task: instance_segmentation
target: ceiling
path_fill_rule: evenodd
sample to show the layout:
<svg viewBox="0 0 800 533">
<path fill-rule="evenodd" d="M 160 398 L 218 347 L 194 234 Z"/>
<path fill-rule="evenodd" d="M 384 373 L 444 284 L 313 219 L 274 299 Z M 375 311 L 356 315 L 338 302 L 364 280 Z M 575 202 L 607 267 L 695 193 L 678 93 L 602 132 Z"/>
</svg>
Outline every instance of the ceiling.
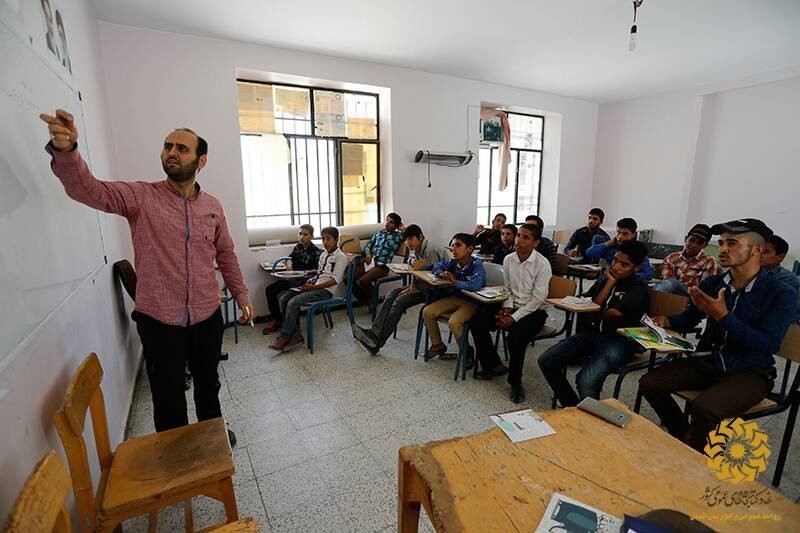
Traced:
<svg viewBox="0 0 800 533">
<path fill-rule="evenodd" d="M 637 50 L 629 53 L 627 46 L 633 11 L 631 0 L 421 0 L 360 0 L 276 2 L 272 0 L 93 0 L 98 19 L 125 25 L 315 52 L 508 85 L 599 102 L 607 102 L 747 77 L 800 65 L 800 0 L 645 0 L 637 18 L 639 34 Z"/>
</svg>

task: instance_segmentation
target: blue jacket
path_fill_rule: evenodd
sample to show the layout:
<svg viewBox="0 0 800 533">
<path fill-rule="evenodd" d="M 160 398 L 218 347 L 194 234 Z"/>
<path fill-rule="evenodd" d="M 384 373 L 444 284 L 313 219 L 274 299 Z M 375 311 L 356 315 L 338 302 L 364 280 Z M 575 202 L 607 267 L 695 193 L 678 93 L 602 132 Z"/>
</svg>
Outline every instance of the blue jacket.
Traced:
<svg viewBox="0 0 800 533">
<path fill-rule="evenodd" d="M 589 247 L 586 251 L 586 255 L 595 263 L 600 259 L 605 259 L 605 260 L 609 266 L 612 262 L 617 251 L 617 247 L 607 248 L 604 243 L 599 243 Z M 652 269 L 648 258 L 645 257 L 641 270 L 635 274 L 640 280 L 648 281 L 652 279 Z"/>
<path fill-rule="evenodd" d="M 778 280 L 790 286 L 796 293 L 800 293 L 800 278 L 785 268 L 780 265 L 769 271 L 768 274 L 775 277 Z M 795 323 L 800 323 L 800 294 L 798 294 L 798 306 L 793 321 Z"/>
<path fill-rule="evenodd" d="M 797 295 L 792 289 L 769 274 L 762 268 L 760 272 L 744 289 L 736 290 L 730 285 L 731 279 L 729 273 L 712 276 L 702 281 L 699 286 L 706 294 L 716 298 L 721 288 L 726 288 L 725 296 L 728 314 L 718 322 L 709 318 L 698 345 L 698 351 L 711 351 L 718 372 L 725 373 L 741 369 L 758 368 L 765 370 L 774 378 L 775 374 L 773 354 L 778 350 L 796 309 Z M 671 327 L 679 331 L 686 331 L 696 326 L 705 316 L 691 301 L 683 312 L 669 317 Z"/>
<path fill-rule="evenodd" d="M 473 256 L 471 256 L 469 261 L 465 267 L 461 268 L 455 259 L 450 259 L 440 262 L 434 265 L 432 271 L 436 275 L 440 275 L 446 271 L 453 273 L 458 280 L 455 284 L 455 288 L 460 290 L 477 291 L 485 287 L 486 275 L 482 260 Z"/>
</svg>

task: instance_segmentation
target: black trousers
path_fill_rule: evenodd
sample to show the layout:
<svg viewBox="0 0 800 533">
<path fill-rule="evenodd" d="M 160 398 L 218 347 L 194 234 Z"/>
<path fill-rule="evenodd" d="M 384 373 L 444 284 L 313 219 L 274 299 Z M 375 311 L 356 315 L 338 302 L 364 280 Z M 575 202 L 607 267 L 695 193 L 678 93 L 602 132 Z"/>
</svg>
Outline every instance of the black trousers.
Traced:
<svg viewBox="0 0 800 533">
<path fill-rule="evenodd" d="M 279 279 L 268 285 L 265 290 L 268 309 L 272 319 L 277 321 L 278 323 L 282 323 L 283 319 L 283 314 L 280 307 L 278 297 L 280 293 L 288 290 L 295 285 L 291 282 L 292 281 Z"/>
<path fill-rule="evenodd" d="M 132 317 L 136 322 L 139 335 L 141 339 L 154 408 L 154 425 L 157 432 L 188 425 L 184 375 L 187 363 L 193 378 L 193 391 L 198 421 L 221 417 L 221 410 L 218 395 L 220 387 L 218 368 L 222 342 L 223 326 L 221 310 L 217 309 L 209 318 L 186 327 L 164 324 L 145 314 L 134 311 Z"/>
<path fill-rule="evenodd" d="M 506 338 L 509 354 L 509 371 L 507 380 L 510 385 L 520 385 L 522 381 L 522 374 L 527 347 L 544 325 L 548 314 L 542 309 L 529 314 L 511 326 L 506 332 Z M 499 366 L 502 362 L 498 355 L 491 338 L 491 331 L 496 329 L 496 320 L 495 316 L 500 308 L 496 306 L 481 306 L 480 310 L 470 321 L 470 329 L 475 343 L 476 355 L 483 370 L 490 370 Z"/>
</svg>

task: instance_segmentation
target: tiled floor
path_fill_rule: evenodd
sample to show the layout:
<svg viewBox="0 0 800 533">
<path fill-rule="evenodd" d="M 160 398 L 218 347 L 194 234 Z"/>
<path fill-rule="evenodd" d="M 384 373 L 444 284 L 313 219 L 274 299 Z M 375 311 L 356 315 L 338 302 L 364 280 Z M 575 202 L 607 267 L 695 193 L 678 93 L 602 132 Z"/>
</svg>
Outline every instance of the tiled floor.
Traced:
<svg viewBox="0 0 800 533">
<path fill-rule="evenodd" d="M 221 364 L 221 400 L 223 413 L 239 439 L 234 451 L 237 471 L 234 480 L 240 515 L 257 517 L 264 532 L 361 531 L 396 531 L 396 473 L 397 451 L 400 446 L 480 432 L 492 427 L 487 415 L 517 407 L 508 400 L 505 380 L 453 382 L 453 362 L 413 360 L 413 346 L 417 314 L 415 309 L 405 315 L 397 334 L 377 356 L 372 357 L 353 340 L 343 311 L 335 313 L 336 329 L 325 331 L 319 318 L 314 355 L 301 347 L 279 356 L 267 348 L 268 340 L 258 328 L 242 328 L 239 343 L 233 344 L 233 330 L 226 330 L 225 347 L 231 358 Z M 524 380 L 528 396 L 526 404 L 536 410 L 550 409 L 550 392 L 534 360 L 553 340 L 529 348 Z M 147 381 L 142 373 L 138 382 L 128 425 L 128 437 L 152 433 L 152 406 Z M 800 496 L 800 443 L 796 434 L 780 490 L 794 500 Z M 194 499 L 195 527 L 200 528 L 225 520 L 221 504 L 205 498 Z M 785 414 L 759 422 L 767 432 L 776 456 L 785 423 Z M 159 518 L 161 531 L 182 530 L 183 508 L 174 506 L 161 512 Z M 637 376 L 626 379 L 621 399 L 632 406 Z M 146 531 L 146 520 L 140 518 L 126 522 L 126 531 Z M 356 310 L 360 324 L 369 321 L 365 308 Z M 421 531 L 433 531 L 430 523 L 422 512 Z M 655 420 L 654 414 L 645 403 L 641 414 Z M 604 396 L 610 396 L 613 380 L 607 380 Z M 771 479 L 771 468 L 761 480 Z M 194 408 L 190 397 L 190 417 Z"/>
</svg>

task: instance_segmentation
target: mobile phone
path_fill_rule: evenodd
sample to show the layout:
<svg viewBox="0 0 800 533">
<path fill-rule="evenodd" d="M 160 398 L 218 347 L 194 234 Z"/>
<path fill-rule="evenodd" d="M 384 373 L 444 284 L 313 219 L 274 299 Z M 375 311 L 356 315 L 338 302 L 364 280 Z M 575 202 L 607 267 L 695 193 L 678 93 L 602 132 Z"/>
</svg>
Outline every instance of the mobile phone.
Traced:
<svg viewBox="0 0 800 533">
<path fill-rule="evenodd" d="M 620 427 L 624 427 L 629 422 L 630 418 L 629 414 L 618 409 L 612 407 L 590 397 L 586 397 L 579 403 L 577 407 L 582 410 L 598 417 Z"/>
</svg>

